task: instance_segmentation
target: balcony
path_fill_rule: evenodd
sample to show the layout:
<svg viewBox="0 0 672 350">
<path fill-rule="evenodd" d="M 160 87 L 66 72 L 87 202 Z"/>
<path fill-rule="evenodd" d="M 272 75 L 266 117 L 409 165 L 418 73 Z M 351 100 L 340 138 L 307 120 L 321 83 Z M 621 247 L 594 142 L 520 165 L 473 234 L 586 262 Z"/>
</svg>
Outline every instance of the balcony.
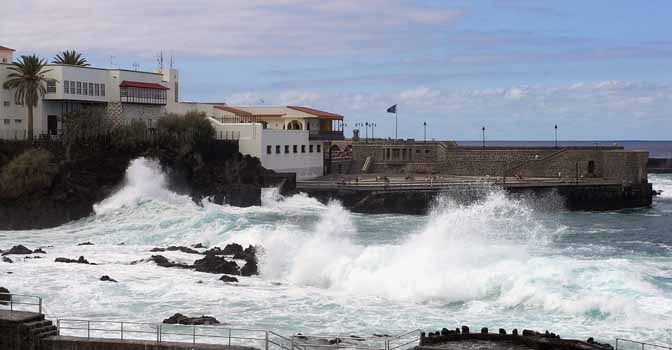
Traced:
<svg viewBox="0 0 672 350">
<path fill-rule="evenodd" d="M 321 140 L 325 141 L 338 140 L 344 140 L 344 136 L 343 131 L 313 131 L 311 130 L 309 135 L 309 139 L 312 140 L 317 140 L 317 141 Z"/>
</svg>

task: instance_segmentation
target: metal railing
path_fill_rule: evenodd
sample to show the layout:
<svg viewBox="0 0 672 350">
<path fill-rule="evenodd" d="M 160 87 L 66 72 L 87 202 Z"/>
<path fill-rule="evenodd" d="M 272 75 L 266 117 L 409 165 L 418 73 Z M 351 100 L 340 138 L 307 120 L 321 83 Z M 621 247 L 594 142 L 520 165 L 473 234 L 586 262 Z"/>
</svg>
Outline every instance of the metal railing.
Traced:
<svg viewBox="0 0 672 350">
<path fill-rule="evenodd" d="M 89 339 L 96 338 L 127 340 L 141 340 L 159 343 L 166 342 L 173 342 L 245 346 L 249 346 L 267 350 L 312 350 L 333 349 L 374 350 L 397 350 L 407 345 L 420 342 L 420 330 L 416 330 L 397 336 L 364 337 L 348 336 L 311 336 L 297 335 L 286 337 L 272 331 L 256 329 L 236 328 L 214 325 L 178 325 L 155 323 L 74 319 L 57 319 L 56 323 L 59 335 L 64 335 L 64 330 L 67 335 Z"/>
<path fill-rule="evenodd" d="M 30 295 L 17 294 L 9 293 L 0 293 L 0 307 L 8 307 L 10 312 L 19 311 L 33 311 L 31 310 L 22 310 L 23 306 L 36 307 L 38 313 L 42 313 L 42 308 L 43 302 L 41 297 Z M 25 299 L 27 301 L 21 301 Z M 18 305 L 19 309 L 16 309 Z"/>
<path fill-rule="evenodd" d="M 672 350 L 672 347 L 661 345 L 631 340 L 620 338 L 616 338 L 615 346 L 615 350 L 623 349 L 624 350 L 644 350 L 647 348 L 663 349 Z"/>
</svg>

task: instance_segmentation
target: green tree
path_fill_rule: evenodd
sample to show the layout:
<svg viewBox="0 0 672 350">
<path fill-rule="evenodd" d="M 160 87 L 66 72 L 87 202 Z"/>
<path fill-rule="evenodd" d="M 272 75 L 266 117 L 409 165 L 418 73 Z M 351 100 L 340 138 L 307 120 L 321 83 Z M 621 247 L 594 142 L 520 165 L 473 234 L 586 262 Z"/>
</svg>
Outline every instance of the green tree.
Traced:
<svg viewBox="0 0 672 350">
<path fill-rule="evenodd" d="M 74 50 L 71 51 L 67 50 L 56 55 L 51 63 L 58 64 L 62 64 L 80 66 L 85 67 L 90 66 L 85 58 L 79 53 Z"/>
<path fill-rule="evenodd" d="M 15 89 L 15 103 L 19 105 L 25 105 L 28 111 L 27 136 L 29 141 L 33 139 L 33 110 L 37 105 L 40 98 L 46 94 L 46 82 L 55 80 L 45 77 L 45 74 L 51 70 L 45 70 L 46 61 L 33 54 L 30 56 L 22 56 L 7 69 L 11 72 L 8 76 L 8 79 L 3 83 L 3 88 L 8 89 Z"/>
</svg>

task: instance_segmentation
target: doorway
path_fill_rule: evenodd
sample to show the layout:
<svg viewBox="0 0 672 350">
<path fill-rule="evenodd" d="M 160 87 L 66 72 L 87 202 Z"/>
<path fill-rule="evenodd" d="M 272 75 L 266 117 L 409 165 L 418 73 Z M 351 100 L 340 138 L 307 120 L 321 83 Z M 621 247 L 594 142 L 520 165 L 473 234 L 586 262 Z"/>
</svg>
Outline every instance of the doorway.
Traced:
<svg viewBox="0 0 672 350">
<path fill-rule="evenodd" d="M 57 135 L 58 133 L 58 119 L 56 115 L 48 115 L 47 125 L 48 131 L 48 135 Z"/>
</svg>

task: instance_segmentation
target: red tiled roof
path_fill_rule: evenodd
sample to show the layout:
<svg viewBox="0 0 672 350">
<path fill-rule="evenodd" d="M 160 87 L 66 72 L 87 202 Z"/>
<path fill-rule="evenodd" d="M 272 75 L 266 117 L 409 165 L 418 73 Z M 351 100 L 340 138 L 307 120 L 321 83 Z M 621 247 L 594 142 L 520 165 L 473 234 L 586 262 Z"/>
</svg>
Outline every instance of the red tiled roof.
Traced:
<svg viewBox="0 0 672 350">
<path fill-rule="evenodd" d="M 213 107 L 214 108 L 219 110 L 226 111 L 232 113 L 236 115 L 245 116 L 252 116 L 253 114 L 247 111 L 241 110 L 236 108 L 225 106 L 218 105 Z"/>
<path fill-rule="evenodd" d="M 131 87 L 142 88 L 153 89 L 168 90 L 170 89 L 162 85 L 154 83 L 150 83 L 131 81 L 124 81 L 118 86 L 123 87 Z"/>
<path fill-rule="evenodd" d="M 7 47 L 1 46 L 0 46 L 0 51 L 17 51 L 15 50 Z"/>
<path fill-rule="evenodd" d="M 315 109 L 307 107 L 293 106 L 287 106 L 287 108 L 299 111 L 317 116 L 320 118 L 326 119 L 330 119 L 343 120 L 344 116 L 336 114 Z"/>
</svg>

